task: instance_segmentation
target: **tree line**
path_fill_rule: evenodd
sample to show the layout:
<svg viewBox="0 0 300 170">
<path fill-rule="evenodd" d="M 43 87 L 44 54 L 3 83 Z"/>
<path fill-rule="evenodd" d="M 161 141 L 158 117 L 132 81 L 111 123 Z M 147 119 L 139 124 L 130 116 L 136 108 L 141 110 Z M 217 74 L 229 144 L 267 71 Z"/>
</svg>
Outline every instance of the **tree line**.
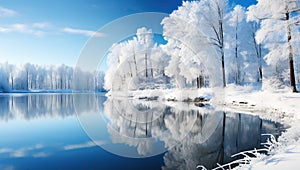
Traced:
<svg viewBox="0 0 300 170">
<path fill-rule="evenodd" d="M 9 92 L 19 90 L 23 90 L 27 91 L 32 90 L 73 90 L 73 80 L 74 68 L 63 64 L 59 66 L 49 65 L 39 65 L 27 63 L 22 65 L 15 65 L 7 63 L 0 64 L 0 92 Z M 84 84 L 84 90 L 93 91 L 103 91 L 103 84 L 104 72 L 85 72 L 81 71 L 79 75 L 81 76 Z"/>
</svg>

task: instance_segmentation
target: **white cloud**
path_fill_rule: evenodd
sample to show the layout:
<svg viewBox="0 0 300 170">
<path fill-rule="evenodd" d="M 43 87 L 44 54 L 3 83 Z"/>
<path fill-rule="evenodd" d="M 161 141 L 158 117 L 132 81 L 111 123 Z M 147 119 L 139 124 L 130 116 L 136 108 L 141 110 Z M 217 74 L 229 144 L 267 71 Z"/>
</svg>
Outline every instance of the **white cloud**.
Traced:
<svg viewBox="0 0 300 170">
<path fill-rule="evenodd" d="M 2 7 L 0 5 L 0 17 L 9 16 L 14 16 L 18 13 L 16 11 Z"/>
<path fill-rule="evenodd" d="M 0 149 L 0 154 L 9 153 L 10 157 L 18 158 L 22 157 L 31 156 L 29 155 L 30 151 L 34 151 L 33 152 L 32 156 L 35 157 L 45 157 L 49 155 L 49 154 L 43 152 L 33 153 L 38 149 L 40 149 L 44 147 L 42 144 L 36 144 L 36 145 L 29 147 L 25 147 L 17 149 L 7 148 Z"/>
<path fill-rule="evenodd" d="M 40 149 L 44 147 L 42 144 L 37 144 L 31 147 L 29 147 L 25 150 L 31 150 Z"/>
<path fill-rule="evenodd" d="M 91 37 L 93 36 L 96 37 L 103 37 L 106 35 L 104 34 L 99 32 L 88 30 L 79 29 L 69 28 L 67 27 L 63 29 L 63 33 L 64 32 L 72 34 L 79 34 Z"/>
<path fill-rule="evenodd" d="M 6 26 L 0 26 L 0 33 L 14 33 L 12 32 L 19 33 L 31 34 L 33 35 L 40 36 L 44 35 L 45 32 L 39 29 L 37 29 L 32 26 L 24 24 L 16 23 L 18 24 L 14 24 Z"/>
<path fill-rule="evenodd" d="M 47 22 L 35 22 L 37 23 L 25 24 L 21 23 L 17 23 L 9 25 L 0 25 L 0 33 L 16 33 L 29 34 L 37 36 L 42 36 L 50 32 L 60 31 L 61 29 L 54 27 L 51 23 Z M 84 35 L 90 37 L 94 36 L 95 37 L 103 37 L 106 35 L 105 34 L 98 32 L 89 30 L 77 29 L 66 27 L 62 29 L 62 31 L 66 33 L 73 34 Z"/>
<path fill-rule="evenodd" d="M 70 150 L 77 149 L 86 148 L 93 147 L 98 145 L 102 145 L 106 143 L 103 141 L 98 141 L 92 142 L 94 141 L 90 141 L 88 142 L 80 144 L 68 145 L 67 144 L 64 148 L 64 150 Z"/>
<path fill-rule="evenodd" d="M 10 153 L 10 156 L 13 157 L 17 158 L 21 157 L 25 157 L 26 155 L 26 150 L 24 149 L 18 149 L 20 150 L 16 150 Z"/>
<path fill-rule="evenodd" d="M 34 158 L 41 158 L 49 156 L 49 154 L 45 152 L 39 152 L 32 155 Z"/>
<path fill-rule="evenodd" d="M 1 148 L 0 150 L 0 154 L 7 153 L 11 152 L 13 150 L 9 148 Z"/>
<path fill-rule="evenodd" d="M 51 24 L 47 22 L 39 22 L 32 24 L 33 29 L 34 28 L 37 28 L 42 29 L 51 27 Z"/>
</svg>

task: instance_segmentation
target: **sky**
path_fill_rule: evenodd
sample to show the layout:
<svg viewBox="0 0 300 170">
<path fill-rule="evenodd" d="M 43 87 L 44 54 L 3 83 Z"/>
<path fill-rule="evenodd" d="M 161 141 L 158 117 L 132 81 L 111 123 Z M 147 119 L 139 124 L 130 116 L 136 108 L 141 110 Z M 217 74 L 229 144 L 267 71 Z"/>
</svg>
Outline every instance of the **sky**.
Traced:
<svg viewBox="0 0 300 170">
<path fill-rule="evenodd" d="M 57 65 L 64 64 L 74 66 L 82 49 L 91 36 L 98 30 L 106 24 L 119 18 L 131 14 L 143 12 L 157 12 L 170 13 L 181 5 L 182 1 L 180 0 L 98 0 L 25 0 L 0 0 L 0 62 L 8 62 L 12 64 L 23 64 L 28 62 L 35 64 L 48 64 Z M 229 4 L 240 4 L 246 7 L 256 2 L 256 0 L 231 0 Z M 101 33 L 97 34 L 98 38 L 105 37 Z"/>
</svg>

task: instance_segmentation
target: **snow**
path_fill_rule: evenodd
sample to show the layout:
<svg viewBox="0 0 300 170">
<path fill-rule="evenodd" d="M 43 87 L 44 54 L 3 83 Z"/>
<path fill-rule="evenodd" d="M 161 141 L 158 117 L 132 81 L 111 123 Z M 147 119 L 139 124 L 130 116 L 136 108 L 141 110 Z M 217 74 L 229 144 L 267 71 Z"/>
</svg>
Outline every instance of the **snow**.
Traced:
<svg viewBox="0 0 300 170">
<path fill-rule="evenodd" d="M 256 109 L 270 111 L 270 109 L 276 110 L 279 112 L 284 112 L 288 114 L 292 115 L 298 111 L 300 110 L 300 104 L 299 106 L 300 98 L 300 93 L 291 93 L 289 88 L 274 91 L 268 90 L 260 90 L 258 86 L 240 86 L 228 85 L 228 86 L 225 90 L 225 96 L 226 104 L 232 104 L 234 100 L 235 101 L 240 101 L 249 103 L 248 104 L 248 106 L 254 105 L 256 106 L 252 106 Z"/>
<path fill-rule="evenodd" d="M 300 144 L 296 145 L 295 143 L 295 145 L 291 145 L 286 148 L 284 152 L 276 154 L 272 156 L 268 157 L 263 161 L 260 161 L 255 163 L 250 167 L 253 169 L 258 170 L 263 169 L 261 170 L 270 169 L 275 170 L 292 169 L 296 169 L 298 166 L 300 159 Z"/>
<path fill-rule="evenodd" d="M 182 101 L 185 99 L 189 98 L 193 99 L 197 97 L 203 97 L 207 99 L 211 99 L 213 94 L 212 90 L 214 90 L 211 88 L 204 88 L 200 90 L 198 89 L 164 89 L 158 90 L 156 89 L 152 90 L 148 90 L 134 91 L 130 92 L 131 96 L 135 96 L 133 97 L 137 99 L 139 98 L 155 96 L 159 96 L 159 99 L 164 100 L 173 99 L 176 101 Z"/>
<path fill-rule="evenodd" d="M 239 111 L 247 112 L 250 114 L 258 114 L 263 117 L 281 122 L 290 126 L 285 133 L 282 134 L 278 139 L 278 146 L 271 151 L 270 156 L 263 156 L 259 158 L 253 160 L 249 165 L 244 165 L 235 169 L 296 169 L 300 160 L 300 116 L 298 113 L 300 109 L 300 93 L 291 93 L 289 89 L 278 90 L 274 91 L 260 90 L 259 85 L 255 86 L 241 86 L 229 85 L 225 90 L 225 99 L 226 109 L 241 110 Z"/>
</svg>

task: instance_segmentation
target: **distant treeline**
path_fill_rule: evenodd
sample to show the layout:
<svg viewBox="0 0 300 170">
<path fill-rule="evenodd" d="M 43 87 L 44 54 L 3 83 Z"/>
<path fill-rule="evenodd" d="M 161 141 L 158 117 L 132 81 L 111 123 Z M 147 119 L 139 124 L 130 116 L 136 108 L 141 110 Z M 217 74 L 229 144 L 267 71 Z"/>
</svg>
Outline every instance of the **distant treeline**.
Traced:
<svg viewBox="0 0 300 170">
<path fill-rule="evenodd" d="M 7 63 L 0 63 L 0 92 L 10 92 L 16 90 L 73 90 L 73 75 L 75 70 L 74 67 L 67 66 L 63 64 L 59 66 L 49 65 L 40 65 L 32 64 L 28 63 L 23 65 L 15 65 Z M 82 80 L 81 82 L 84 86 L 83 90 L 94 91 L 103 91 L 104 72 L 88 72 L 80 71 L 80 75 Z"/>
</svg>

